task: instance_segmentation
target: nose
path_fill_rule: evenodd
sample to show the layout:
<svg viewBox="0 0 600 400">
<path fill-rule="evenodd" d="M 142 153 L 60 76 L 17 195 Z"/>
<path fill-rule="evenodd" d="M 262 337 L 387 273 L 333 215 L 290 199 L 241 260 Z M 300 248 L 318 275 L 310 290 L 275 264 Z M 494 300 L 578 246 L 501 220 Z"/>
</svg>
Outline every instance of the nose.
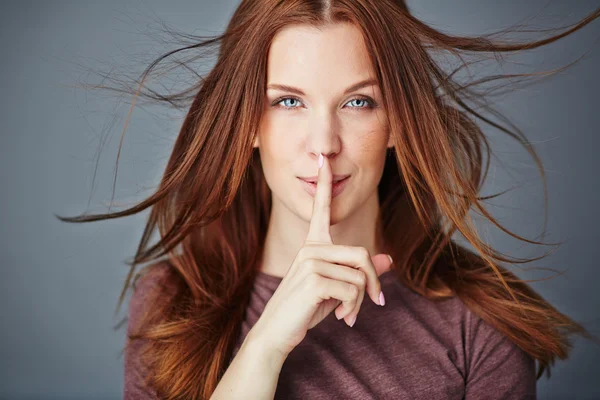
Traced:
<svg viewBox="0 0 600 400">
<path fill-rule="evenodd" d="M 314 127 L 311 131 L 307 141 L 308 152 L 313 159 L 316 161 L 321 153 L 326 156 L 331 160 L 338 154 L 341 148 L 341 139 L 334 122 L 331 120 L 323 122 L 322 123 L 313 125 Z"/>
</svg>

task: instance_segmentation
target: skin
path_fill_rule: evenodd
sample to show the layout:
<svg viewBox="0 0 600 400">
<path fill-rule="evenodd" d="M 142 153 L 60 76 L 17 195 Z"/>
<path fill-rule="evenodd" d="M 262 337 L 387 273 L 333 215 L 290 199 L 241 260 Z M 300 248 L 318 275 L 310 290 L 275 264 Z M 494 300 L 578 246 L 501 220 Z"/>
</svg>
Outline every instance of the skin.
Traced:
<svg viewBox="0 0 600 400">
<path fill-rule="evenodd" d="M 345 26 L 335 26 L 322 32 L 295 27 L 285 31 L 276 39 L 269 58 L 269 81 L 300 87 L 307 93 L 292 108 L 303 106 L 298 110 L 271 109 L 274 93 L 270 94 L 258 141 L 265 176 L 273 194 L 273 206 L 266 245 L 268 263 L 263 263 L 263 272 L 284 277 L 266 306 L 260 318 L 247 335 L 241 347 L 216 388 L 211 399 L 248 398 L 273 399 L 281 370 L 288 355 L 304 338 L 308 330 L 317 325 L 335 309 L 338 319 L 342 318 L 353 327 L 365 294 L 375 303 L 382 305 L 379 295 L 381 287 L 378 277 L 391 269 L 391 259 L 375 250 L 375 217 L 378 211 L 377 186 L 382 174 L 387 139 L 380 111 L 346 110 L 351 95 L 342 95 L 344 90 L 371 72 L 364 60 L 363 48 L 355 31 Z M 351 173 L 354 179 L 340 196 L 332 199 L 332 180 L 335 173 Z M 315 199 L 304 191 L 296 175 L 319 177 Z M 359 249 L 344 246 L 363 246 L 370 252 L 367 256 Z M 321 153 L 325 155 L 320 169 L 318 163 Z M 287 59 L 297 61 L 286 69 Z M 370 87 L 371 95 L 377 97 L 376 89 Z M 348 284 L 354 285 L 355 291 L 348 291 Z"/>
<path fill-rule="evenodd" d="M 242 345 L 211 396 L 211 400 L 247 398 L 256 399 L 274 399 L 282 367 L 290 352 L 303 340 L 308 330 L 320 323 L 341 301 L 356 305 L 355 313 L 359 311 L 366 289 L 373 302 L 383 305 L 377 297 L 381 287 L 378 277 L 390 269 L 391 262 L 384 253 L 369 258 L 359 249 L 332 244 L 330 229 L 331 193 L 332 171 L 327 157 L 323 157 L 323 162 L 318 175 L 318 183 L 310 225 L 303 254 L 298 257 L 267 304 L 260 318 L 247 335 Z M 352 327 L 357 314 L 353 313 L 345 322 Z M 351 292 L 348 285 L 355 289 Z"/>
<path fill-rule="evenodd" d="M 272 208 L 261 268 L 262 272 L 283 278 L 308 236 L 314 199 L 303 188 L 303 184 L 297 177 L 318 176 L 318 160 L 320 152 L 327 157 L 333 174 L 351 174 L 344 191 L 331 201 L 330 222 L 330 235 L 334 244 L 365 247 L 372 256 L 381 253 L 376 235 L 376 220 L 379 207 L 377 188 L 382 175 L 387 147 L 392 147 L 387 127 L 387 116 L 383 108 L 380 88 L 375 84 L 344 94 L 347 88 L 361 81 L 376 78 L 369 59 L 366 46 L 359 30 L 351 24 L 339 23 L 318 29 L 304 25 L 288 26 L 275 36 L 268 54 L 266 102 L 254 147 L 258 147 L 266 181 L 272 192 Z M 291 86 L 303 90 L 304 96 L 290 91 L 270 88 L 275 84 Z"/>
</svg>

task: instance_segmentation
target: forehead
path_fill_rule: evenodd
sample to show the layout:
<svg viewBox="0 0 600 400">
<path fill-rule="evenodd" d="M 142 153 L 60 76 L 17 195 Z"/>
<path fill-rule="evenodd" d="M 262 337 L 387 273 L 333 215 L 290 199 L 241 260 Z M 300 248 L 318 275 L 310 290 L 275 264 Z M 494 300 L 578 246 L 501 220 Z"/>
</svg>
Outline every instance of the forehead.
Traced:
<svg viewBox="0 0 600 400">
<path fill-rule="evenodd" d="M 306 25 L 292 25 L 281 30 L 274 38 L 269 50 L 267 72 L 267 83 L 289 84 L 303 87 L 310 91 L 313 88 L 338 90 L 338 85 L 346 85 L 365 78 L 372 78 L 374 74 L 365 43 L 360 30 L 350 23 L 335 23 L 319 29 Z"/>
</svg>

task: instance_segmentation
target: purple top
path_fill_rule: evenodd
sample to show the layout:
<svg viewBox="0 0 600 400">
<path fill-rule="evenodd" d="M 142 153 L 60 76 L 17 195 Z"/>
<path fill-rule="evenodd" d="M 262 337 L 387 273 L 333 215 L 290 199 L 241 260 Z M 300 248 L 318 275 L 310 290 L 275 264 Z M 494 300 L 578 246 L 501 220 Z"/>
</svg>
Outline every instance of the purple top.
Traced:
<svg viewBox="0 0 600 400">
<path fill-rule="evenodd" d="M 366 295 L 354 327 L 348 327 L 343 320 L 337 320 L 333 312 L 307 333 L 306 337 L 289 355 L 282 367 L 274 399 L 392 399 L 396 400 L 445 399 L 536 399 L 535 360 L 511 341 L 467 309 L 457 297 L 437 302 L 430 301 L 404 287 L 391 270 L 379 276 L 387 304 L 381 308 Z M 248 332 L 258 319 L 282 279 L 259 271 L 233 355 L 234 357 Z M 137 361 L 136 347 L 125 352 L 125 399 L 156 399 L 156 395 L 141 382 L 143 367 Z M 135 320 L 143 305 L 144 292 L 161 276 L 156 276 L 139 282 L 130 303 L 130 321 Z"/>
</svg>

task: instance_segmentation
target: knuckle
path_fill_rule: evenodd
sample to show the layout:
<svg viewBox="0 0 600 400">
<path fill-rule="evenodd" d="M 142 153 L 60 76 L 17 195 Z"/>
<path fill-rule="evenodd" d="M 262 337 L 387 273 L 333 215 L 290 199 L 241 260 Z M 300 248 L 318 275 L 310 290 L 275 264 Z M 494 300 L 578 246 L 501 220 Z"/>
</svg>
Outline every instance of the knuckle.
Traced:
<svg viewBox="0 0 600 400">
<path fill-rule="evenodd" d="M 300 249 L 298 252 L 298 257 L 301 259 L 305 259 L 309 258 L 310 255 L 312 250 L 310 244 L 307 244 L 300 248 Z"/>
<path fill-rule="evenodd" d="M 367 260 L 370 259 L 370 254 L 368 250 L 364 247 L 360 246 L 357 250 L 359 254 L 359 255 L 363 260 Z"/>
<path fill-rule="evenodd" d="M 309 259 L 305 259 L 303 268 L 307 270 L 310 273 L 315 273 L 317 269 L 317 261 L 313 258 L 307 258 Z"/>
<path fill-rule="evenodd" d="M 365 272 L 359 269 L 356 269 L 355 271 L 356 277 L 356 281 L 359 285 L 364 286 L 365 286 L 367 282 L 367 278 Z"/>
<path fill-rule="evenodd" d="M 350 294 L 352 297 L 353 298 L 357 296 L 359 292 L 359 290 L 356 286 L 352 284 L 348 284 L 348 290 Z"/>
<path fill-rule="evenodd" d="M 314 288 L 319 291 L 320 290 L 322 290 L 323 280 L 322 280 L 320 275 L 315 272 L 310 272 L 307 276 L 305 280 L 306 284 L 310 287 Z"/>
</svg>

